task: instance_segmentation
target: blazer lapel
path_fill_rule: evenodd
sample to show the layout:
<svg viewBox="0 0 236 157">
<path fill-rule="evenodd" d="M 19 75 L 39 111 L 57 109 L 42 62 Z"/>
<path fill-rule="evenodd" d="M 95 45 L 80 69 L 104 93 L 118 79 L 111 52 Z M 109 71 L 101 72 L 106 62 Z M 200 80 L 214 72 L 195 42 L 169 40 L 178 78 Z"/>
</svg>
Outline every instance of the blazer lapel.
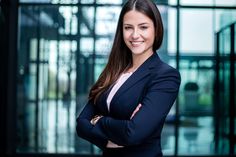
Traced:
<svg viewBox="0 0 236 157">
<path fill-rule="evenodd" d="M 136 71 L 132 74 L 118 90 L 112 99 L 111 103 L 112 105 L 113 101 L 116 101 L 119 96 L 125 91 L 131 87 L 137 82 L 143 78 L 150 74 L 150 70 L 151 68 L 157 66 L 155 65 L 159 62 L 159 58 L 157 54 L 155 53 L 147 59 Z"/>
</svg>

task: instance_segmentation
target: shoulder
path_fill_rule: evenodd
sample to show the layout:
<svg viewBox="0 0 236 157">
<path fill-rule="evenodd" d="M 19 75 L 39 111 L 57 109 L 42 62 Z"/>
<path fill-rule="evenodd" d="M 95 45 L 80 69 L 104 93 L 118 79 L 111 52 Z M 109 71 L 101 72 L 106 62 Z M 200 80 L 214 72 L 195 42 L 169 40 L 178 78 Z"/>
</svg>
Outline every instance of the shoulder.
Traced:
<svg viewBox="0 0 236 157">
<path fill-rule="evenodd" d="M 149 85 L 147 86 L 151 89 L 160 90 L 160 89 L 164 91 L 174 92 L 178 92 L 179 86 L 180 88 L 181 81 L 181 77 L 179 71 L 175 68 L 164 62 L 160 60 L 159 59 L 159 63 L 151 70 L 151 75 L 150 80 L 148 83 Z"/>
<path fill-rule="evenodd" d="M 151 72 L 154 77 L 155 78 L 170 77 L 174 77 L 179 80 L 181 79 L 181 77 L 179 71 L 177 69 L 166 63 L 160 59 L 159 58 L 158 62 L 155 67 L 151 70 L 153 72 Z"/>
</svg>

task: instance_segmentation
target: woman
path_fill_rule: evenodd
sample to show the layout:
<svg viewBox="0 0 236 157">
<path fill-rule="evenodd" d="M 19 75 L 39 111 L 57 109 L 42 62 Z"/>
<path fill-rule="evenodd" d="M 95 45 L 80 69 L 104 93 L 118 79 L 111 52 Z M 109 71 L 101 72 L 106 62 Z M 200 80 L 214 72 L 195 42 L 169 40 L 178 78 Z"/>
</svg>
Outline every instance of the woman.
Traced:
<svg viewBox="0 0 236 157">
<path fill-rule="evenodd" d="M 156 52 L 161 45 L 163 37 L 163 27 L 160 14 L 155 4 L 150 0 L 129 0 L 122 9 L 120 15 L 114 41 L 107 65 L 97 81 L 90 91 L 89 100 L 87 104 L 77 119 L 77 135 L 96 145 L 103 150 L 103 156 L 108 156 L 113 157 L 117 156 L 122 157 L 157 157 L 162 156 L 161 145 L 161 133 L 165 119 L 178 94 L 180 82 L 180 76 L 178 71 L 160 60 Z"/>
</svg>

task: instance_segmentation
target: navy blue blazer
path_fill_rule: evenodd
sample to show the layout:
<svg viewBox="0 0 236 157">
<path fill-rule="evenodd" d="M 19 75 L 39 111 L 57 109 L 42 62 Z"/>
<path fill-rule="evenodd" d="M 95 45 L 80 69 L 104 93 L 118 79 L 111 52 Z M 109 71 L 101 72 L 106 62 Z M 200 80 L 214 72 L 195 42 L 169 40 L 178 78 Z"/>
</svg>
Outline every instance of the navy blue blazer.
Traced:
<svg viewBox="0 0 236 157">
<path fill-rule="evenodd" d="M 91 101 L 88 102 L 77 119 L 77 124 L 76 128 L 78 136 L 79 136 L 89 141 L 105 151 L 107 142 L 109 140 L 124 147 L 120 149 L 118 156 L 125 157 L 151 157 L 162 156 L 161 145 L 161 133 L 165 119 L 173 104 L 178 94 L 180 83 L 180 75 L 178 71 L 167 64 L 161 61 L 158 55 L 155 53 L 147 59 L 127 80 L 118 90 L 112 99 L 110 105 L 110 111 L 108 111 L 106 100 L 111 88 L 106 91 L 100 96 L 95 104 Z M 104 115 L 94 126 L 89 122 L 96 115 Z M 139 103 L 143 105 L 131 120 L 130 118 L 133 112 Z"/>
</svg>

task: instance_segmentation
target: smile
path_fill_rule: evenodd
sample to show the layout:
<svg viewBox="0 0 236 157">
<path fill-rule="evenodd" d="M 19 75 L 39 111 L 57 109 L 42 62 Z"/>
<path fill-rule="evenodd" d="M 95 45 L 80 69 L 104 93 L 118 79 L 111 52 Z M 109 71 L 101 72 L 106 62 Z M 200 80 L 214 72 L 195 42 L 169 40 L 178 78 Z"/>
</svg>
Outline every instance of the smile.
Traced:
<svg viewBox="0 0 236 157">
<path fill-rule="evenodd" d="M 131 45 L 134 47 L 140 46 L 143 42 L 144 44 L 144 41 L 131 41 Z"/>
</svg>

